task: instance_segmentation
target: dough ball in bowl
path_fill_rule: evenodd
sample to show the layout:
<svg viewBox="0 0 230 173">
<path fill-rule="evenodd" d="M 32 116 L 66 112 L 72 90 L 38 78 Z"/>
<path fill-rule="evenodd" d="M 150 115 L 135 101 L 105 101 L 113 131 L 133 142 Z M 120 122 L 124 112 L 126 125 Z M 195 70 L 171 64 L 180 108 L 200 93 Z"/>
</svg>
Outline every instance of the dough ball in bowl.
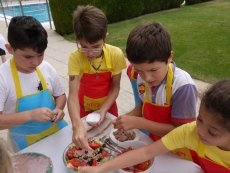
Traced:
<svg viewBox="0 0 230 173">
<path fill-rule="evenodd" d="M 154 163 L 154 159 L 150 159 L 150 160 L 145 161 L 135 165 L 121 169 L 118 170 L 119 173 L 134 173 L 132 172 L 139 173 L 151 173 L 152 171 L 152 170 Z M 127 150 L 123 152 L 126 152 L 130 150 L 131 150 L 135 149 L 148 145 L 140 141 L 127 141 L 119 145 L 126 148 Z"/>
</svg>

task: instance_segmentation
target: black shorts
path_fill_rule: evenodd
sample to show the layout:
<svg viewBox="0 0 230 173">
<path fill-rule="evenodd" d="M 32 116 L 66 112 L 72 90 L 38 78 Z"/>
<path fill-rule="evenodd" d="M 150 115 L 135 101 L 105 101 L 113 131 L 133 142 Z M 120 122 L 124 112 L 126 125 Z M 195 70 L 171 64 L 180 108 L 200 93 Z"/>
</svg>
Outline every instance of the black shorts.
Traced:
<svg viewBox="0 0 230 173">
<path fill-rule="evenodd" d="M 0 56 L 5 55 L 6 55 L 6 54 L 5 50 L 4 50 L 0 48 Z"/>
</svg>

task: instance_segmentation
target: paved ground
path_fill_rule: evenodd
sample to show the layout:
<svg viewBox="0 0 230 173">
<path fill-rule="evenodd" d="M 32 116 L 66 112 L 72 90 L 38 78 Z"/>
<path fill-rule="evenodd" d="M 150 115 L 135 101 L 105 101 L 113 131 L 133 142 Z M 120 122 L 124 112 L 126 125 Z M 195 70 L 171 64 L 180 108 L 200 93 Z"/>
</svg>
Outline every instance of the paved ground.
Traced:
<svg viewBox="0 0 230 173">
<path fill-rule="evenodd" d="M 71 51 L 75 49 L 76 45 L 73 43 L 66 41 L 63 37 L 59 35 L 53 30 L 47 28 L 48 36 L 49 34 L 48 41 L 48 47 L 45 53 L 45 59 L 53 65 L 60 75 L 62 82 L 66 89 L 66 93 L 68 94 L 68 80 L 67 71 L 68 57 Z M 122 114 L 130 110 L 134 107 L 134 102 L 133 95 L 130 83 L 124 71 L 123 70 L 122 75 L 121 84 L 121 88 L 117 101 L 119 110 L 119 114 Z M 207 88 L 209 84 L 202 82 L 203 81 L 194 80 L 196 83 L 198 87 L 200 95 L 206 88 Z M 5 21 L 0 21 L 0 34 L 1 32 L 6 39 L 7 33 L 7 28 L 4 22 Z M 0 137 L 6 138 L 6 130 L 1 130 L 0 133 Z M 70 122 L 68 115 L 67 109 L 65 109 L 66 115 L 65 119 L 69 122 Z M 7 57 L 10 58 L 10 54 L 7 54 Z"/>
</svg>

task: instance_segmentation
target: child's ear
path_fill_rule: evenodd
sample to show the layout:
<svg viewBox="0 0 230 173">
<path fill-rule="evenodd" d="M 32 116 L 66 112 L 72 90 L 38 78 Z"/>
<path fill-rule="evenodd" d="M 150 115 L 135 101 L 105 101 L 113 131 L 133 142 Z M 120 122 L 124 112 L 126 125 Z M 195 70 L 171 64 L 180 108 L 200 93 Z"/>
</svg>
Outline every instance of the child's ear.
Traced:
<svg viewBox="0 0 230 173">
<path fill-rule="evenodd" d="M 109 35 L 109 33 L 107 32 L 104 39 L 103 38 L 104 42 L 105 42 L 105 41 Z"/>
<path fill-rule="evenodd" d="M 174 52 L 172 50 L 168 60 L 168 63 L 171 63 L 173 60 Z"/>
<path fill-rule="evenodd" d="M 5 46 L 7 50 L 10 54 L 13 54 L 14 50 L 11 45 L 7 43 L 6 45 L 5 43 Z"/>
</svg>

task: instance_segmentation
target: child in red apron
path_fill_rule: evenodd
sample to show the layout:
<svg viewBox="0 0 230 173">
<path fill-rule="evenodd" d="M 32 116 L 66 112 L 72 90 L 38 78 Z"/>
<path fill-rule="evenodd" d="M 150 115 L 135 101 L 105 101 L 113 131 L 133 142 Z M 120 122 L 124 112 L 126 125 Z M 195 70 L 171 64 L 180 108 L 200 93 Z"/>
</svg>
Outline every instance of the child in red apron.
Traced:
<svg viewBox="0 0 230 173">
<path fill-rule="evenodd" d="M 202 98 L 198 116 L 196 121 L 182 125 L 173 130 L 159 140 L 150 145 L 134 150 L 127 152 L 100 166 L 96 167 L 82 167 L 77 173 L 88 173 L 92 172 L 97 173 L 103 173 L 134 165 L 153 158 L 154 157 L 176 149 L 186 147 L 191 151 L 193 161 L 199 165 L 205 173 L 229 173 L 230 171 L 230 98 L 230 79 L 220 81 L 213 85 L 205 94 Z M 176 167 L 174 167 L 172 172 L 178 172 Z"/>
<path fill-rule="evenodd" d="M 126 130 L 135 129 L 142 129 L 145 131 L 149 132 L 150 137 L 155 141 L 159 139 L 176 127 L 185 123 L 190 122 L 195 120 L 196 114 L 197 90 L 194 82 L 189 74 L 176 66 L 175 62 L 173 62 L 173 55 L 170 37 L 167 31 L 158 23 L 151 23 L 137 26 L 130 34 L 127 41 L 126 53 L 127 57 L 131 64 L 127 69 L 127 73 L 131 80 L 136 104 L 134 110 L 121 116 L 114 122 L 115 128 L 122 128 Z M 178 154 L 188 159 L 191 157 L 188 151 L 184 152 L 179 151 Z"/>
<path fill-rule="evenodd" d="M 69 88 L 68 107 L 73 127 L 73 142 L 84 148 L 89 148 L 87 140 L 87 133 L 82 123 L 81 118 L 92 112 L 97 111 L 101 116 L 99 124 L 103 121 L 107 112 L 109 112 L 118 117 L 118 111 L 116 101 L 120 88 L 121 71 L 126 67 L 125 57 L 121 49 L 119 48 L 105 43 L 107 32 L 107 19 L 104 13 L 99 9 L 93 6 L 88 5 L 86 6 L 78 6 L 74 13 L 73 22 L 74 30 L 78 49 L 74 51 L 70 54 L 68 65 L 68 73 L 70 77 Z"/>
<path fill-rule="evenodd" d="M 8 30 L 8 38 L 9 44 L 5 44 L 9 53 L 14 56 L 0 67 L 0 113 L 2 123 L 1 124 L 1 129 L 5 128 L 9 128 L 9 139 L 15 150 L 20 150 L 38 141 L 43 138 L 56 132 L 68 124 L 63 120 L 64 114 L 63 110 L 66 103 L 66 96 L 58 75 L 52 66 L 43 60 L 45 50 L 47 46 L 47 35 L 46 31 L 40 23 L 35 18 L 28 16 L 18 16 L 11 19 Z"/>
</svg>

